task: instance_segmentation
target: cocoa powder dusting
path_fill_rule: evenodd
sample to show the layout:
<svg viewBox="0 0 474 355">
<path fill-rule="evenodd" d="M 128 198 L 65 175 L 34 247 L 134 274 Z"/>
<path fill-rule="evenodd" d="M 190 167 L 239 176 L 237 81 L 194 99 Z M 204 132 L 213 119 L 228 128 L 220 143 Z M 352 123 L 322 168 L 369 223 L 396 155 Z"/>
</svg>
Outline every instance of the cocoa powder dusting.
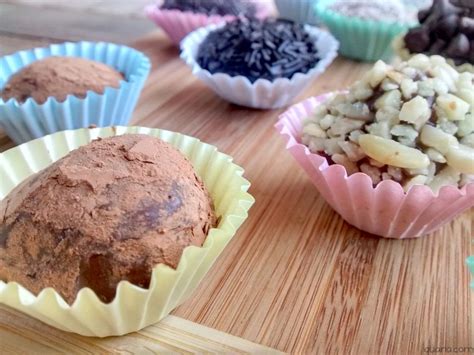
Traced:
<svg viewBox="0 0 474 355">
<path fill-rule="evenodd" d="M 105 303 L 113 300 L 117 284 L 123 279 L 143 287 L 148 287 L 153 267 L 162 262 L 176 269 L 184 248 L 190 245 L 202 246 L 209 229 L 216 225 L 216 217 L 208 191 L 197 177 L 191 164 L 184 156 L 168 144 L 156 138 L 144 135 L 125 135 L 93 141 L 90 145 L 79 148 L 41 172 L 32 176 L 12 191 L 0 204 L 0 279 L 7 282 L 16 281 L 37 295 L 45 287 L 53 287 L 71 305 L 81 287 L 91 287 Z"/>
<path fill-rule="evenodd" d="M 31 97 L 38 103 L 42 104 L 50 97 L 55 97 L 59 102 L 65 101 L 68 95 L 73 95 L 83 99 L 89 90 L 100 94 L 103 93 L 106 87 L 119 87 L 120 81 L 124 79 L 123 75 L 114 69 L 102 63 L 76 57 L 61 57 L 53 56 L 40 60 L 36 61 L 16 73 L 9 79 L 0 95 L 4 101 L 13 98 L 22 103 Z"/>
</svg>

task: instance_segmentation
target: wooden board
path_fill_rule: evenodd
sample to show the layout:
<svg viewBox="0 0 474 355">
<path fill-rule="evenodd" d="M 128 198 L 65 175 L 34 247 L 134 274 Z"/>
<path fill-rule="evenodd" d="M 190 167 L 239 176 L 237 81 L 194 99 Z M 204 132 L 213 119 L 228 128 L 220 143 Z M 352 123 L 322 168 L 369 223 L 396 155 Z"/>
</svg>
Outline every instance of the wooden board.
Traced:
<svg viewBox="0 0 474 355">
<path fill-rule="evenodd" d="M 91 354 L 106 353 L 135 354 L 180 353 L 184 354 L 199 353 L 241 353 L 282 354 L 276 350 L 244 340 L 174 316 L 169 316 L 156 325 L 151 326 L 140 332 L 124 337 L 111 337 L 104 339 L 94 339 L 65 333 L 45 325 L 5 306 L 0 306 L 1 313 L 0 324 L 0 354 L 68 354 L 72 353 Z"/>
<path fill-rule="evenodd" d="M 257 201 L 252 209 L 248 220 L 224 252 L 190 300 L 174 311 L 174 315 L 281 351 L 295 353 L 422 353 L 425 347 L 474 347 L 474 299 L 469 287 L 469 275 L 463 261 L 474 249 L 471 238 L 474 228 L 473 210 L 468 211 L 436 233 L 418 240 L 397 241 L 380 239 L 357 230 L 344 222 L 325 202 L 285 148 L 284 142 L 273 127 L 281 110 L 265 111 L 247 109 L 228 104 L 192 76 L 191 72 L 178 57 L 178 50 L 157 32 L 136 42 L 135 47 L 147 53 L 153 61 L 153 69 L 134 114 L 133 124 L 167 129 L 198 137 L 234 157 L 236 162 L 246 168 L 246 177 L 253 183 L 251 190 Z M 299 99 L 347 86 L 361 75 L 369 66 L 339 58 Z M 40 341 L 24 332 L 22 323 L 15 325 L 18 343 Z M 137 337 L 149 335 L 149 329 L 120 339 L 132 343 Z M 62 333 L 61 339 L 69 345 L 79 337 Z M 37 331 L 50 335 L 50 327 L 36 325 Z M 10 311 L 0 310 L 0 319 L 11 316 Z M 5 148 L 11 143 L 0 137 L 0 147 Z M 81 338 L 82 342 L 95 344 L 99 341 Z M 0 329 L 0 336 L 5 336 L 4 330 Z"/>
</svg>

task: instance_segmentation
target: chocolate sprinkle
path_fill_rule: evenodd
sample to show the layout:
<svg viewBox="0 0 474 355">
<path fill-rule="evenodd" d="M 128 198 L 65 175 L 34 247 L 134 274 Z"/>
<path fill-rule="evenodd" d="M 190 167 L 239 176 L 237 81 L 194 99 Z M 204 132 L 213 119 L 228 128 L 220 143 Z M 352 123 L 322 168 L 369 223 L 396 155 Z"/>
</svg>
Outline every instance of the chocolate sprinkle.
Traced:
<svg viewBox="0 0 474 355">
<path fill-rule="evenodd" d="M 256 9 L 255 4 L 247 1 L 235 0 L 231 1 L 227 0 L 165 0 L 160 9 L 174 9 L 182 11 L 187 11 L 195 13 L 201 13 L 209 15 L 218 15 L 223 16 L 227 15 L 240 16 L 254 17 L 256 13 Z"/>
<path fill-rule="evenodd" d="M 231 76 L 246 76 L 252 83 L 261 78 L 271 80 L 278 78 L 290 78 L 296 73 L 306 73 L 315 66 L 320 59 L 315 45 L 316 39 L 305 30 L 304 26 L 288 20 L 272 20 L 240 19 L 227 24 L 222 28 L 210 33 L 200 45 L 197 60 L 198 64 L 212 73 L 225 73 Z"/>
</svg>

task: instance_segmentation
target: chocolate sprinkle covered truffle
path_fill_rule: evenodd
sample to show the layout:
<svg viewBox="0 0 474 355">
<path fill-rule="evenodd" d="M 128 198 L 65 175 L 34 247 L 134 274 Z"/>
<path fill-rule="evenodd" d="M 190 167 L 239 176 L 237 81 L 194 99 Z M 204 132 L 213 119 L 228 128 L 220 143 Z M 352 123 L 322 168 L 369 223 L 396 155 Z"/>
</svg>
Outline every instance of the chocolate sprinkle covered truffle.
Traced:
<svg viewBox="0 0 474 355">
<path fill-rule="evenodd" d="M 296 73 L 306 73 L 318 63 L 320 57 L 315 44 L 317 39 L 310 35 L 305 29 L 303 25 L 286 20 L 272 20 L 241 19 L 228 23 L 223 27 L 210 33 L 201 44 L 198 51 L 197 61 L 200 66 L 212 73 L 225 73 L 231 76 L 245 76 L 252 82 L 261 79 L 273 80 L 279 78 L 291 78 Z"/>
<path fill-rule="evenodd" d="M 215 227 L 216 219 L 212 202 L 207 190 L 196 174 L 190 162 L 178 151 L 160 139 L 144 135 L 125 135 L 97 140 L 76 150 L 39 173 L 32 176 L 14 189 L 0 204 L 0 280 L 17 282 L 35 294 L 47 287 L 53 287 L 70 305 L 82 287 L 89 287 L 105 302 L 113 301 L 119 281 L 125 280 L 142 287 L 149 287 L 153 268 L 160 262 L 176 269 L 184 249 L 189 245 L 202 246 L 211 227 Z"/>
<path fill-rule="evenodd" d="M 434 0 L 433 5 L 428 9 L 423 10 L 418 13 L 418 18 L 420 22 L 420 26 L 410 30 L 404 37 L 405 47 L 412 53 L 438 54 L 452 59 L 456 65 L 474 62 L 474 1 L 470 0 Z"/>
<path fill-rule="evenodd" d="M 206 14 L 211 16 L 216 15 L 223 16 L 228 15 L 253 17 L 256 13 L 256 8 L 254 4 L 248 1 L 235 0 L 231 1 L 227 0 L 165 0 L 160 9 L 174 9 L 182 11 L 189 11 L 189 12 Z"/>
</svg>

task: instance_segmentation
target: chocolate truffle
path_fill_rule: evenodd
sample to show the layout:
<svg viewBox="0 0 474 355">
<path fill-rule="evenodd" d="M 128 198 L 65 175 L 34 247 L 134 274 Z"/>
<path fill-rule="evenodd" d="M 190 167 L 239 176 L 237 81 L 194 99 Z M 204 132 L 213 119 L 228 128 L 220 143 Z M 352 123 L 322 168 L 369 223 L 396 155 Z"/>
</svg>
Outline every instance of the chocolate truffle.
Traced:
<svg viewBox="0 0 474 355">
<path fill-rule="evenodd" d="M 76 57 L 61 57 L 53 56 L 32 63 L 11 76 L 0 94 L 4 101 L 14 98 L 21 103 L 25 101 L 30 97 L 40 104 L 44 103 L 49 97 L 55 97 L 59 102 L 65 101 L 68 95 L 73 95 L 83 99 L 89 90 L 98 93 L 103 93 L 106 87 L 119 87 L 120 81 L 124 79 L 123 75 L 114 69 L 102 63 Z"/>
<path fill-rule="evenodd" d="M 253 17 L 256 13 L 256 5 L 250 2 L 239 0 L 231 0 L 233 1 L 225 0 L 165 0 L 160 9 L 172 10 L 189 11 L 189 12 L 205 14 L 210 16 L 214 15 L 223 16 L 229 15 L 234 16 L 244 16 Z"/>
<path fill-rule="evenodd" d="M 149 287 L 152 270 L 156 265 L 162 263 L 176 269 L 184 248 L 191 245 L 202 246 L 210 229 L 216 225 L 216 219 L 210 195 L 188 160 L 173 147 L 157 138 L 144 135 L 124 135 L 111 138 L 99 139 L 74 151 L 42 171 L 30 177 L 14 189 L 0 204 L 0 279 L 6 282 L 15 281 L 37 295 L 45 287 L 52 287 L 71 305 L 81 287 L 89 287 L 106 303 L 114 299 L 118 282 L 125 280 L 144 288 Z"/>
</svg>

